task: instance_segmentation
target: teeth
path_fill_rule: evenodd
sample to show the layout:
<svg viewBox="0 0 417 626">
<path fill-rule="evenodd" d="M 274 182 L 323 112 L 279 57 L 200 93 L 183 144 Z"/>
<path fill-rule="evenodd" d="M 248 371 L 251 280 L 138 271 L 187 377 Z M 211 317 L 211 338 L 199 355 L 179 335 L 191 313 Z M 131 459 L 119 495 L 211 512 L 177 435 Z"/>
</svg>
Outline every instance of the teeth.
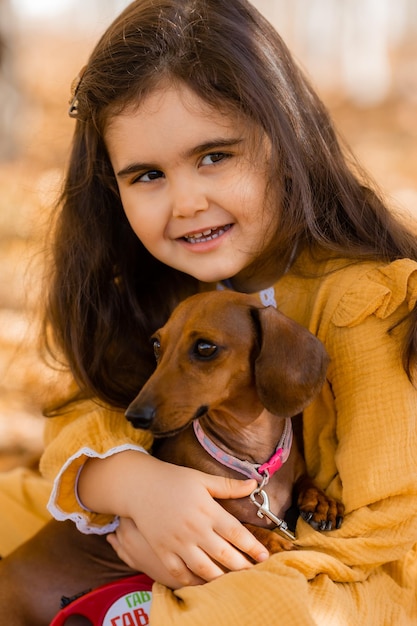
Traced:
<svg viewBox="0 0 417 626">
<path fill-rule="evenodd" d="M 204 231 L 190 235 L 185 235 L 184 238 L 187 242 L 192 244 L 206 242 L 217 238 L 229 229 L 231 225 L 228 225 L 221 228 L 215 229 L 208 229 Z"/>
</svg>

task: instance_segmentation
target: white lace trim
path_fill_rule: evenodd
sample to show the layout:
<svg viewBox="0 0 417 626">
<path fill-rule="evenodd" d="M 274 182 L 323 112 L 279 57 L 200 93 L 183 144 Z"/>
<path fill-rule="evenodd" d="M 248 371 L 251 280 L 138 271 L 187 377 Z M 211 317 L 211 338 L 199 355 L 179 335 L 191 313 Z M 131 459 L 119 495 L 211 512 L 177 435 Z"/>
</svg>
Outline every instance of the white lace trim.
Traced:
<svg viewBox="0 0 417 626">
<path fill-rule="evenodd" d="M 65 463 L 54 481 L 52 491 L 47 506 L 47 508 L 53 517 L 59 521 L 71 520 L 75 523 L 78 530 L 84 534 L 106 534 L 114 531 L 119 526 L 119 519 L 116 515 L 114 520 L 105 526 L 94 525 L 88 518 L 87 512 L 91 512 L 82 503 L 78 495 L 77 485 L 79 476 L 83 466 L 81 466 L 78 472 L 75 485 L 75 495 L 80 507 L 86 511 L 86 516 L 78 512 L 69 513 L 62 510 L 56 503 L 59 486 L 63 475 L 72 462 L 82 456 L 89 458 L 98 458 L 103 459 L 123 451 L 130 450 L 134 450 L 148 454 L 143 447 L 130 444 L 124 444 L 109 450 L 102 454 L 97 453 L 95 450 L 86 447 L 79 450 L 68 459 Z"/>
</svg>

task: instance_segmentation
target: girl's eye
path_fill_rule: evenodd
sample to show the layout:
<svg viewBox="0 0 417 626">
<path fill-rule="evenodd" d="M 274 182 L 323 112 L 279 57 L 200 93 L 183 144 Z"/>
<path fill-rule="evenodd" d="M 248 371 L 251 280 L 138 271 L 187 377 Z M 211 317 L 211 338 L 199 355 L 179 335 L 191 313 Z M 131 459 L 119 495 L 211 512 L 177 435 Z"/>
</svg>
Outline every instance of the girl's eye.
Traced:
<svg viewBox="0 0 417 626">
<path fill-rule="evenodd" d="M 218 350 L 218 346 L 206 340 L 200 339 L 194 345 L 194 355 L 201 359 L 209 359 L 215 356 Z"/>
<path fill-rule="evenodd" d="M 164 173 L 158 170 L 153 170 L 145 173 L 137 177 L 133 180 L 133 183 L 141 182 L 146 183 L 151 182 L 160 178 L 164 177 Z"/>
<path fill-rule="evenodd" d="M 160 357 L 161 351 L 161 345 L 159 340 L 158 339 L 154 339 L 153 338 L 152 343 L 154 354 L 156 361 L 158 361 Z"/>
<path fill-rule="evenodd" d="M 202 165 L 209 165 L 217 163 L 225 159 L 229 156 L 231 156 L 223 152 L 217 152 L 215 153 L 211 153 L 204 156 L 201 161 Z"/>
</svg>

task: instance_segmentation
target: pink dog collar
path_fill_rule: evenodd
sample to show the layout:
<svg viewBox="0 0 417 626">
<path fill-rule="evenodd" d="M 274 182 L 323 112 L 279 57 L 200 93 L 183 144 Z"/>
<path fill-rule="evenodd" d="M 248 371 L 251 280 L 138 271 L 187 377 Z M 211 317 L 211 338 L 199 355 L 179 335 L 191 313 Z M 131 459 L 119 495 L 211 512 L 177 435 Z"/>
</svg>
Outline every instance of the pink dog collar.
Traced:
<svg viewBox="0 0 417 626">
<path fill-rule="evenodd" d="M 242 460 L 224 451 L 211 440 L 203 430 L 198 419 L 193 420 L 193 426 L 195 435 L 200 444 L 206 452 L 221 464 L 242 474 L 249 478 L 255 478 L 259 484 L 263 483 L 265 476 L 271 477 L 274 473 L 278 471 L 287 460 L 289 456 L 292 444 L 293 434 L 291 418 L 286 418 L 283 433 L 278 443 L 275 451 L 269 460 L 262 464 L 254 464 L 247 460 Z"/>
</svg>

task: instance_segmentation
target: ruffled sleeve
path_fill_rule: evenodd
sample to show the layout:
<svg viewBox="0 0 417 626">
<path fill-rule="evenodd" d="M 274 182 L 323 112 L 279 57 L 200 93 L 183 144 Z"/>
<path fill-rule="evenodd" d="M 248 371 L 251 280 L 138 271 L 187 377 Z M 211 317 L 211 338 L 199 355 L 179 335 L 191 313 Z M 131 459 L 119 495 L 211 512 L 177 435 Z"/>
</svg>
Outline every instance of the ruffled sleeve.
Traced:
<svg viewBox="0 0 417 626">
<path fill-rule="evenodd" d="M 81 532 L 98 534 L 110 532 L 117 526 L 118 520 L 106 515 L 97 514 L 86 509 L 77 497 L 77 483 L 79 474 L 88 457 L 104 458 L 125 450 L 149 451 L 152 441 L 151 435 L 144 431 L 134 429 L 125 418 L 123 412 L 100 406 L 91 401 L 79 404 L 71 412 L 59 417 L 49 418 L 46 429 L 46 447 L 41 460 L 40 468 L 43 475 L 54 483 L 48 505 L 49 512 L 58 520 L 72 520 Z"/>
<path fill-rule="evenodd" d="M 335 325 L 351 327 L 361 323 L 370 315 L 375 315 L 381 319 L 385 319 L 394 314 L 397 309 L 405 305 L 409 312 L 413 309 L 417 300 L 417 267 L 415 262 L 409 259 L 400 259 L 388 265 L 373 269 L 359 276 L 343 295 L 333 316 L 332 320 Z"/>
</svg>

